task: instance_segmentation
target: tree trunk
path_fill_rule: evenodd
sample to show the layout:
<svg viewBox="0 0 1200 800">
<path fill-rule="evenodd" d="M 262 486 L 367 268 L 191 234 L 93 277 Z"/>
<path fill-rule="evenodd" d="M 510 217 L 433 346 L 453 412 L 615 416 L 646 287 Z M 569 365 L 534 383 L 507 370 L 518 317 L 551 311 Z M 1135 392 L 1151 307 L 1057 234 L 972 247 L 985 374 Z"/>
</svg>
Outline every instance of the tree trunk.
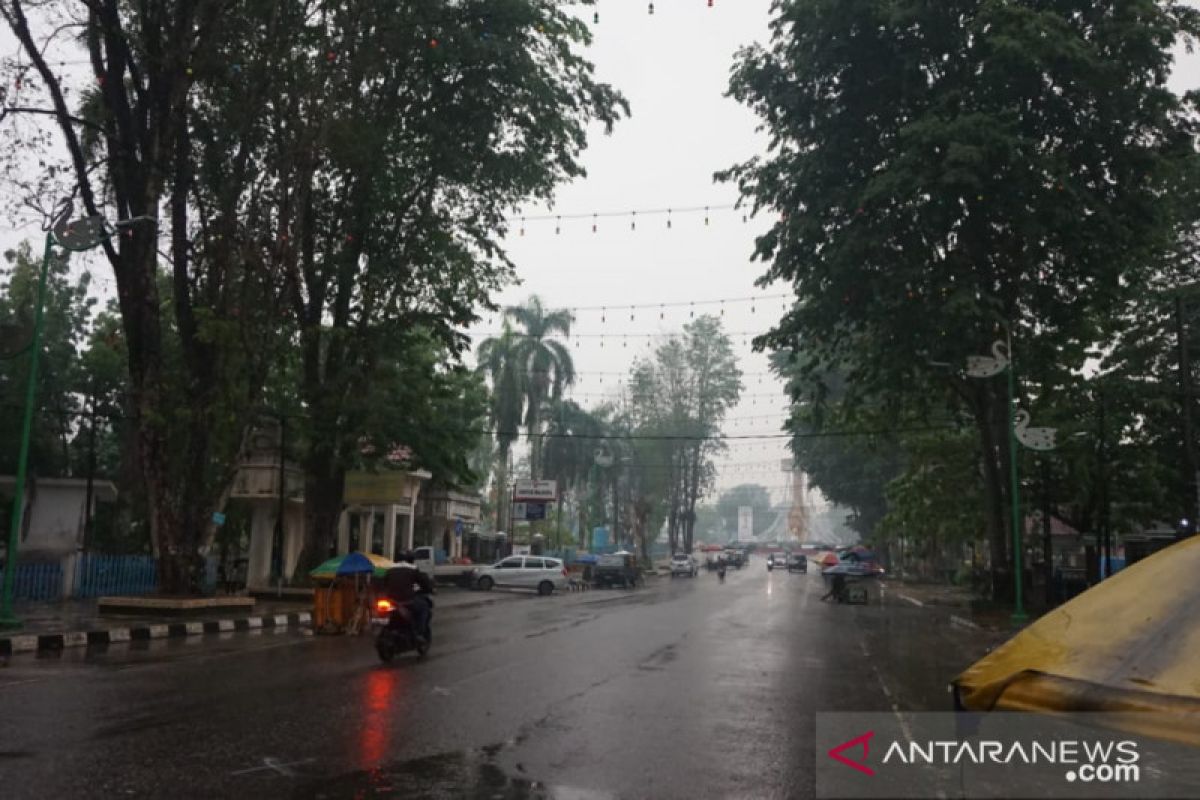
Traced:
<svg viewBox="0 0 1200 800">
<path fill-rule="evenodd" d="M 496 475 L 496 519 L 495 528 L 497 532 L 506 531 L 511 540 L 512 530 L 505 530 L 504 523 L 506 506 L 511 513 L 511 499 L 508 492 L 508 459 L 510 445 L 506 442 L 501 442 L 499 446 L 499 457 Z"/>
<path fill-rule="evenodd" d="M 536 480 L 541 479 L 541 452 L 542 448 L 541 425 L 541 402 L 540 397 L 535 395 L 530 402 L 528 439 L 530 446 L 530 478 Z"/>
<path fill-rule="evenodd" d="M 304 512 L 304 545 L 297 564 L 296 575 L 303 575 L 330 557 L 335 549 L 337 533 L 342 511 L 345 476 L 345 469 L 340 466 L 331 447 L 323 446 L 310 450 L 305 462 Z"/>
<path fill-rule="evenodd" d="M 983 473 L 987 506 L 986 518 L 991 559 L 992 595 L 994 599 L 1003 594 L 1003 584 L 1008 565 L 1007 538 L 1005 528 L 1006 515 L 1004 506 L 1009 494 L 1005 489 L 1004 472 L 1005 460 L 1001 452 L 1006 443 L 1003 437 L 998 437 L 993 404 L 987 401 L 993 397 L 986 389 L 978 393 L 982 401 L 976 412 L 976 422 L 981 436 Z"/>
<path fill-rule="evenodd" d="M 693 461 L 691 469 L 691 481 L 687 493 L 687 509 L 685 517 L 684 541 L 685 553 L 692 553 L 694 537 L 695 510 L 698 499 L 701 472 L 700 468 L 701 450 L 700 445 L 695 445 L 693 452 Z"/>
</svg>

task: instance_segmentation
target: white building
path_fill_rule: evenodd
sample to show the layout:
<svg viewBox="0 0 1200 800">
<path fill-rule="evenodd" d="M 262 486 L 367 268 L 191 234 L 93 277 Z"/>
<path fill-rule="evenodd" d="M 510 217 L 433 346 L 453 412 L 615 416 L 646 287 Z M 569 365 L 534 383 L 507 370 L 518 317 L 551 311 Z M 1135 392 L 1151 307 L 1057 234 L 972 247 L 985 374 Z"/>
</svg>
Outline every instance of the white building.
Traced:
<svg viewBox="0 0 1200 800">
<path fill-rule="evenodd" d="M 84 534 L 86 522 L 87 482 L 86 478 L 36 478 L 31 476 L 27 479 L 24 506 L 23 522 L 18 551 L 22 559 L 36 558 L 44 560 L 52 560 L 76 553 L 84 547 Z M 96 504 L 102 502 L 115 502 L 117 497 L 116 484 L 107 480 L 92 480 L 92 514 L 94 518 Z M 14 496 L 15 480 L 14 476 L 0 476 L 0 494 L 10 505 Z M 9 516 L 5 515 L 3 521 L 4 526 L 3 546 L 7 543 Z"/>
</svg>

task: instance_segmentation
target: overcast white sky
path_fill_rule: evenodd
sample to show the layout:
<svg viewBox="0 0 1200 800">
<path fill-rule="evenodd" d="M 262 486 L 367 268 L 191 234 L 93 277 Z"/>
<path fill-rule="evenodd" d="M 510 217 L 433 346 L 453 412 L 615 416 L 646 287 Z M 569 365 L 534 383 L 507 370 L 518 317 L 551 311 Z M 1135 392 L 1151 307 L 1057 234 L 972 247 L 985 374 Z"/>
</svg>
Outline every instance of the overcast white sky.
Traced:
<svg viewBox="0 0 1200 800">
<path fill-rule="evenodd" d="M 617 86 L 630 101 L 633 114 L 606 137 L 596 130 L 584 158 L 589 177 L 561 189 L 554 213 L 577 214 L 730 205 L 738 199 L 733 186 L 713 183 L 712 174 L 763 150 L 764 136 L 755 132 L 756 120 L 745 108 L 723 96 L 734 52 L 742 45 L 766 39 L 770 0 L 717 0 L 710 9 L 703 0 L 659 0 L 652 17 L 641 0 L 601 0 L 591 56 L 600 78 Z M 637 309 L 631 322 L 629 304 L 673 303 L 781 295 L 785 289 L 760 290 L 753 285 L 762 267 L 749 261 L 755 235 L 766 228 L 763 220 L 744 222 L 742 211 L 712 210 L 706 227 L 703 212 L 672 214 L 668 230 L 665 215 L 638 216 L 636 230 L 631 230 L 632 215 L 598 219 L 598 233 L 592 233 L 592 219 L 564 220 L 558 235 L 555 220 L 527 221 L 523 237 L 518 224 L 507 242 L 523 283 L 503 293 L 502 302 L 515 304 L 535 292 L 555 307 L 608 306 L 607 311 L 578 311 L 576 328 L 581 334 L 606 334 L 571 338 L 580 379 L 572 395 L 586 406 L 617 390 L 619 375 L 627 372 L 635 356 L 649 354 L 647 335 L 622 339 L 622 334 L 675 333 L 691 317 L 689 307 Z M 781 384 L 768 375 L 765 355 L 753 354 L 747 341 L 779 318 L 783 301 L 725 302 L 723 318 L 734 339 L 745 379 L 745 398 L 730 414 L 727 435 L 779 434 L 785 405 Z M 787 455 L 783 439 L 732 440 L 720 476 L 721 487 L 753 481 L 781 490 L 788 481 L 779 464 Z M 721 304 L 696 305 L 694 312 L 721 314 Z M 543 207 L 527 209 L 530 215 L 552 213 Z"/>
<path fill-rule="evenodd" d="M 739 46 L 766 39 L 771 0 L 716 0 L 710 9 L 704 0 L 658 0 L 651 16 L 644 0 L 601 0 L 591 55 L 601 78 L 619 87 L 631 102 L 632 114 L 607 138 L 597 129 L 584 158 L 589 177 L 561 189 L 555 211 L 564 215 L 729 205 L 737 199 L 732 187 L 713 183 L 712 173 L 763 150 L 764 137 L 755 131 L 756 119 L 744 108 L 723 96 L 733 55 Z M 556 307 L 606 306 L 609 311 L 579 311 L 572 346 L 581 377 L 573 396 L 589 406 L 613 391 L 637 353 L 647 353 L 647 337 L 622 335 L 675 332 L 690 317 L 688 308 L 639 309 L 630 316 L 629 304 L 697 302 L 695 313 L 720 312 L 721 306 L 704 301 L 781 294 L 783 288 L 757 289 L 753 285 L 763 266 L 749 261 L 755 235 L 765 227 L 765 220 L 743 222 L 741 212 L 713 210 L 705 227 L 703 213 L 674 214 L 670 231 L 664 215 L 638 217 L 636 231 L 630 230 L 631 216 L 601 217 L 595 234 L 590 219 L 564 221 L 559 235 L 554 220 L 526 222 L 523 237 L 518 222 L 507 244 L 523 282 L 500 295 L 502 304 L 518 303 L 534 292 Z M 782 301 L 724 303 L 725 328 L 733 333 L 745 379 L 745 399 L 729 414 L 728 435 L 778 434 L 786 403 L 779 383 L 766 375 L 766 357 L 752 353 L 747 340 L 778 318 Z M 783 439 L 734 440 L 722 464 L 720 487 L 754 480 L 772 488 L 778 497 L 787 481 L 778 464 L 787 454 Z M 1200 57 L 1181 53 L 1173 87 L 1182 91 L 1200 86 Z M 16 227 L 7 219 L 0 227 L 0 248 L 37 235 L 36 225 Z M 0 32 L 0 54 L 14 54 L 16 44 L 6 29 Z M 478 327 L 481 332 L 498 329 L 494 319 Z M 527 209 L 529 215 L 550 213 L 544 207 Z"/>
</svg>

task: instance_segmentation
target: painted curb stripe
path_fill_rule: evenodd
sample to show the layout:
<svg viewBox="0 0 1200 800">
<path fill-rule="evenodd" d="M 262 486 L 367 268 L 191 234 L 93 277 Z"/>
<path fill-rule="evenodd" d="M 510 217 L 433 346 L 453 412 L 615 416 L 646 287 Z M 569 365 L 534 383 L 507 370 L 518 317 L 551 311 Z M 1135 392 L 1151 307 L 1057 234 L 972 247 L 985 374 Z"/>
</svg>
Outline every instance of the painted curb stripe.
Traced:
<svg viewBox="0 0 1200 800">
<path fill-rule="evenodd" d="M 305 625 L 311 622 L 311 612 L 306 611 L 246 618 L 165 623 L 49 634 L 24 634 L 0 638 L 0 656 L 9 656 L 19 653 L 61 650 L 70 647 L 104 646 L 108 644 L 166 638 L 177 638 L 210 633 L 233 631 L 247 631 Z"/>
</svg>

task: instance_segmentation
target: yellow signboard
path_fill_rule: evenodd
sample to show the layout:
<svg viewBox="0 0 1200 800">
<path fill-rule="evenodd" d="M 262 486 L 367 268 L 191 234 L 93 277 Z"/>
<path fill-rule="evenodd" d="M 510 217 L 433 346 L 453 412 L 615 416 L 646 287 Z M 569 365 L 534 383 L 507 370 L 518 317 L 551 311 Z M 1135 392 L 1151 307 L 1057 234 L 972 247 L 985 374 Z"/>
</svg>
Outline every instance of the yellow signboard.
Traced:
<svg viewBox="0 0 1200 800">
<path fill-rule="evenodd" d="M 349 505 L 379 505 L 406 504 L 412 501 L 408 487 L 409 477 L 406 473 L 395 471 L 384 471 L 379 473 L 357 472 L 346 473 L 343 501 Z"/>
</svg>

